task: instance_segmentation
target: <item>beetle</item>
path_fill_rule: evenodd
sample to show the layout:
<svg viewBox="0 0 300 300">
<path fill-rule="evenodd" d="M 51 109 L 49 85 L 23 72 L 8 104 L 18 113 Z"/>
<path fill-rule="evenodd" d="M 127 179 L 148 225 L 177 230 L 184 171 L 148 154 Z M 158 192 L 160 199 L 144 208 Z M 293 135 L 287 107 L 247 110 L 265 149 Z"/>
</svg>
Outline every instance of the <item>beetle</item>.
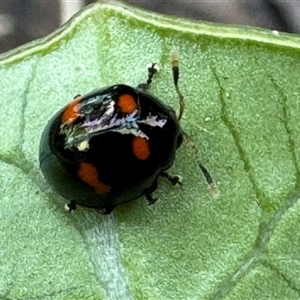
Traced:
<svg viewBox="0 0 300 300">
<path fill-rule="evenodd" d="M 184 110 L 184 99 L 178 87 L 179 72 L 178 61 L 178 55 L 172 54 L 172 70 L 175 88 L 179 97 L 180 111 L 177 117 L 173 108 L 165 104 L 159 99 L 148 92 L 154 76 L 158 70 L 155 62 L 148 67 L 148 78 L 146 82 L 134 87 L 123 84 L 117 84 L 97 90 L 85 95 L 76 95 L 73 101 L 58 111 L 46 125 L 41 138 L 39 155 L 40 167 L 45 178 L 56 191 L 70 201 L 65 207 L 70 211 L 75 210 L 77 205 L 94 208 L 105 214 L 111 213 L 116 206 L 136 199 L 145 196 L 149 204 L 153 204 L 156 200 L 152 194 L 158 187 L 157 181 L 159 176 L 167 178 L 173 185 L 181 183 L 181 176 L 171 176 L 167 171 L 173 165 L 177 150 L 182 144 L 184 133 L 179 123 Z M 213 182 L 206 169 L 199 165 L 207 180 Z"/>
</svg>

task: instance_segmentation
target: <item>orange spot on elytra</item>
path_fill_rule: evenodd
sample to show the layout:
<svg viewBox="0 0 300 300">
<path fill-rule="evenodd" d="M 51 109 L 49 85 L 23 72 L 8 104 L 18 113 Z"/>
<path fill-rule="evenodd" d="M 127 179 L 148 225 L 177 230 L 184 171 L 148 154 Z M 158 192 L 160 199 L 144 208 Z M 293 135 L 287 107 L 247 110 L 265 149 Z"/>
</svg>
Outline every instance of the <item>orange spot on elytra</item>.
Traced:
<svg viewBox="0 0 300 300">
<path fill-rule="evenodd" d="M 132 96 L 128 94 L 123 94 L 119 96 L 118 101 L 117 103 L 119 108 L 121 112 L 125 114 L 129 114 L 133 112 L 133 111 L 137 109 L 137 103 L 133 96 Z"/>
<path fill-rule="evenodd" d="M 105 194 L 110 192 L 111 187 L 99 181 L 98 176 L 98 172 L 94 165 L 89 163 L 81 163 L 79 167 L 78 174 L 78 175 L 82 181 L 83 181 L 94 188 L 95 188 L 97 194 Z"/>
<path fill-rule="evenodd" d="M 61 119 L 62 123 L 66 123 L 69 124 L 76 120 L 76 119 L 79 115 L 79 110 L 77 106 L 81 99 L 81 97 L 78 97 L 72 101 L 68 106 L 63 113 L 63 114 Z"/>
<path fill-rule="evenodd" d="M 142 160 L 144 160 L 148 158 L 150 154 L 150 152 L 149 145 L 147 140 L 141 137 L 134 137 L 133 141 L 132 142 L 132 146 L 133 152 L 137 159 Z"/>
</svg>

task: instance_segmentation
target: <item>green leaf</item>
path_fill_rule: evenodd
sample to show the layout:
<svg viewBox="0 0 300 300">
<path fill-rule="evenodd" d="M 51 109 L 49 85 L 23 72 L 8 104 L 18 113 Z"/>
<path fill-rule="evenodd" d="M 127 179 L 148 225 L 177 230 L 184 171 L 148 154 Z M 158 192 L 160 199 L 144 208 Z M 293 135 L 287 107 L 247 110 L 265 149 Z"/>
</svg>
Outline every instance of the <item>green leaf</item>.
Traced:
<svg viewBox="0 0 300 300">
<path fill-rule="evenodd" d="M 15 50 L 1 57 L 0 66 L 1 113 L 0 178 L 1 191 L 0 234 L 0 298 L 7 299 L 283 299 L 300 299 L 300 249 L 299 161 L 300 149 L 299 110 L 300 36 L 257 29 L 200 23 L 157 15 L 115 2 L 103 2 L 87 7 L 53 35 Z M 152 86 L 152 93 L 178 109 L 178 100 L 173 86 L 170 64 L 170 52 L 175 48 L 180 51 L 180 86 L 186 101 L 186 110 L 181 124 L 198 148 L 201 161 L 210 171 L 220 190 L 220 199 L 212 199 L 197 164 L 192 144 L 187 141 L 179 150 L 172 172 L 184 176 L 184 185 L 177 190 L 162 179 L 156 195 L 161 201 L 149 208 L 143 199 L 121 206 L 111 216 L 102 216 L 89 209 L 80 209 L 73 214 L 67 214 L 63 209 L 64 200 L 47 185 L 39 169 L 38 148 L 40 137 L 44 127 L 52 115 L 79 93 L 83 94 L 100 87 L 116 83 L 125 83 L 135 86 L 146 79 L 146 64 L 157 61 L 161 69 Z"/>
</svg>

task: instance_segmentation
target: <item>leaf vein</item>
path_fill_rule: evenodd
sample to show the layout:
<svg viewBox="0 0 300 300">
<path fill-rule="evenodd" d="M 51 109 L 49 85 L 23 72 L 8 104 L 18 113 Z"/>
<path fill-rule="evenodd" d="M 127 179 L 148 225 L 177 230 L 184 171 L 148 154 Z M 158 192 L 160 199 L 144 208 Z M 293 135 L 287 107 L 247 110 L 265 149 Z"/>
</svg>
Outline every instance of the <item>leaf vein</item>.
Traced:
<svg viewBox="0 0 300 300">
<path fill-rule="evenodd" d="M 31 83 L 32 83 L 36 75 L 37 66 L 39 61 L 39 59 L 37 59 L 35 63 L 33 65 L 31 71 L 31 73 L 25 83 L 25 87 L 22 99 L 21 108 L 20 124 L 19 133 L 19 138 L 20 142 L 17 150 L 19 155 L 22 161 L 23 152 L 24 138 L 24 134 L 26 122 L 25 114 L 28 102 L 28 100 L 27 95 L 30 90 Z"/>
<path fill-rule="evenodd" d="M 268 260 L 266 260 L 262 262 L 262 265 L 272 271 L 276 273 L 276 275 L 280 278 L 287 284 L 289 288 L 296 292 L 299 298 L 300 298 L 300 291 L 295 285 L 292 281 L 293 280 L 289 278 L 283 273 L 275 266 Z"/>
<path fill-rule="evenodd" d="M 280 87 L 276 82 L 274 78 L 271 78 L 271 81 L 280 97 L 280 99 L 282 106 L 283 116 L 282 120 L 288 139 L 288 143 L 294 164 L 295 167 L 296 185 L 295 187 L 298 189 L 300 188 L 300 169 L 297 157 L 296 151 L 295 140 L 294 140 L 292 131 L 289 126 L 288 121 L 290 113 L 289 112 L 288 99 Z"/>
<path fill-rule="evenodd" d="M 221 118 L 224 124 L 227 128 L 232 136 L 239 155 L 240 160 L 243 161 L 244 169 L 249 178 L 255 192 L 258 202 L 261 203 L 263 199 L 263 192 L 259 188 L 257 184 L 253 174 L 251 171 L 252 168 L 248 156 L 241 143 L 239 134 L 233 123 L 228 116 L 227 109 L 226 97 L 226 93 L 224 88 L 218 75 L 214 67 L 210 66 L 219 88 L 219 97 L 221 104 Z"/>
</svg>

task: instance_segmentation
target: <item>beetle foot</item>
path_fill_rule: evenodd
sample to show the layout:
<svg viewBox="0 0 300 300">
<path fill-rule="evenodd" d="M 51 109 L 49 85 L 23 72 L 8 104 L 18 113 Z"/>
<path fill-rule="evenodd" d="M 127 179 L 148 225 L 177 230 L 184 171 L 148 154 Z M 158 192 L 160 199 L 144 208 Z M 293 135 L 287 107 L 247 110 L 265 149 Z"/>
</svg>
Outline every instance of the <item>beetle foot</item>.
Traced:
<svg viewBox="0 0 300 300">
<path fill-rule="evenodd" d="M 150 194 L 146 194 L 145 196 L 147 200 L 149 206 L 154 204 L 154 203 L 159 199 L 154 197 Z"/>
<path fill-rule="evenodd" d="M 74 100 L 77 98 L 81 97 L 81 94 L 78 94 L 74 96 L 73 99 Z"/>
<path fill-rule="evenodd" d="M 65 210 L 66 210 L 70 213 L 75 210 L 76 210 L 76 203 L 74 201 L 70 201 L 72 202 L 65 204 Z"/>
<path fill-rule="evenodd" d="M 152 195 L 152 193 L 156 190 L 158 186 L 157 179 L 156 179 L 151 186 L 144 191 L 144 194 L 148 203 L 148 205 L 153 205 L 158 199 L 159 198 L 154 198 Z"/>
<path fill-rule="evenodd" d="M 174 185 L 182 185 L 183 180 L 182 176 L 178 175 L 174 175 L 174 176 L 169 174 L 166 172 L 161 172 L 160 175 L 165 178 L 169 180 L 172 184 L 172 185 L 176 186 Z"/>
<path fill-rule="evenodd" d="M 142 83 L 138 85 L 137 88 L 138 89 L 145 91 L 148 91 L 146 90 L 150 89 L 150 85 L 146 83 Z"/>
</svg>

